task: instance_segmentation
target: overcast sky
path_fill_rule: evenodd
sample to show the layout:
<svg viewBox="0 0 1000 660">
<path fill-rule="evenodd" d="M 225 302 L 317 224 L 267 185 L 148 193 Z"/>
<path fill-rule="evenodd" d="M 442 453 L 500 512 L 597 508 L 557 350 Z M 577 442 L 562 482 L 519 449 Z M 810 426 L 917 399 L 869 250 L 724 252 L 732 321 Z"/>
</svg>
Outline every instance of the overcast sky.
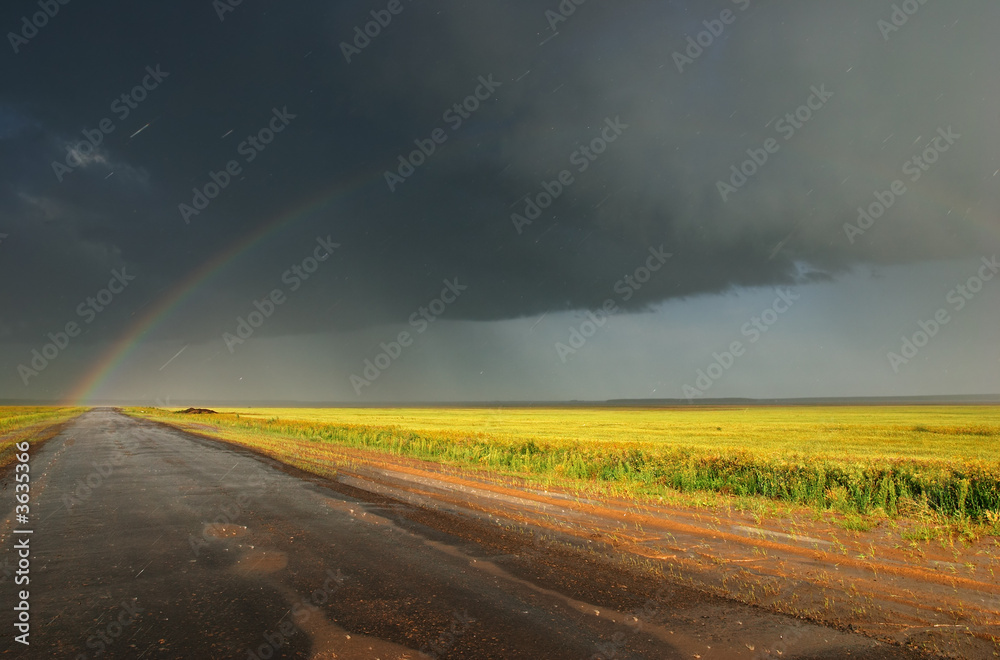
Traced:
<svg viewBox="0 0 1000 660">
<path fill-rule="evenodd" d="M 100 3 L 12 0 L 0 8 L 0 81 L 0 398 L 58 401 L 83 391 L 96 399 L 368 402 L 970 394 L 999 393 L 1000 88 L 997 84 L 999 6 L 994 0 L 889 1 L 541 2 L 510 1 L 270 2 L 263 0 Z"/>
</svg>

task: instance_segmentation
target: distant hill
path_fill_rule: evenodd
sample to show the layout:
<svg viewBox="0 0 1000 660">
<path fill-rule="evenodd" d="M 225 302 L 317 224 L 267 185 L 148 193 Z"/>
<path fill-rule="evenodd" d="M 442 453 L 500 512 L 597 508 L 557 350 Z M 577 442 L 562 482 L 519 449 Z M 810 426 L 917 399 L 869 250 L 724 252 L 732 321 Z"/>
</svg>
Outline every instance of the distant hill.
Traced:
<svg viewBox="0 0 1000 660">
<path fill-rule="evenodd" d="M 275 400 L 255 401 L 187 400 L 169 401 L 167 406 L 146 400 L 101 400 L 90 402 L 90 406 L 166 407 L 177 408 L 192 406 L 221 408 L 232 407 L 262 408 L 316 408 L 455 407 L 488 408 L 507 407 L 615 407 L 672 408 L 754 406 L 778 406 L 801 405 L 807 406 L 922 405 L 1000 405 L 1000 394 L 974 395 L 907 396 L 891 397 L 826 397 L 761 399 L 739 398 L 698 399 L 691 401 L 684 399 L 618 399 L 599 401 L 531 401 L 405 402 L 359 403 L 320 401 L 285 401 Z M 0 406 L 37 406 L 56 405 L 53 401 L 0 399 Z"/>
</svg>

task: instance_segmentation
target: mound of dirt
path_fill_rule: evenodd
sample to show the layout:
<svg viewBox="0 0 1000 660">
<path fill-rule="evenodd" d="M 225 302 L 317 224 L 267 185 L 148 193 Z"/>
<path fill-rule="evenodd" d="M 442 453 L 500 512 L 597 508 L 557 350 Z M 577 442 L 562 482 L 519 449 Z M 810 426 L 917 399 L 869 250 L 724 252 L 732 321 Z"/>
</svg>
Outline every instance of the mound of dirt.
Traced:
<svg viewBox="0 0 1000 660">
<path fill-rule="evenodd" d="M 219 414 L 215 411 L 210 409 L 200 408 L 189 408 L 178 412 L 182 414 Z"/>
</svg>

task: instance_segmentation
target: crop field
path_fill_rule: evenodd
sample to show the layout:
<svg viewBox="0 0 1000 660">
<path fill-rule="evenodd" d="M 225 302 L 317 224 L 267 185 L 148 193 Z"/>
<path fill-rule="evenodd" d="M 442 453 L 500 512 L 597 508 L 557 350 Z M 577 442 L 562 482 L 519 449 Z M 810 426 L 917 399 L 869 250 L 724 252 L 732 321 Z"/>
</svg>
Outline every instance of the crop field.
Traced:
<svg viewBox="0 0 1000 660">
<path fill-rule="evenodd" d="M 995 523 L 1000 504 L 1000 408 L 981 406 L 913 406 L 905 407 L 784 407 L 657 409 L 585 408 L 419 409 L 219 409 L 216 414 L 191 415 L 175 411 L 132 409 L 130 413 L 174 423 L 191 422 L 203 431 L 210 427 L 225 439 L 263 451 L 287 463 L 310 469 L 302 454 L 322 454 L 325 445 L 361 448 L 514 476 L 614 485 L 617 493 L 645 497 L 668 491 L 692 492 L 705 491 L 738 496 L 757 496 L 848 513 L 896 516 L 927 509 L 957 519 Z"/>
<path fill-rule="evenodd" d="M 84 412 L 86 408 L 34 407 L 0 407 L 0 469 L 12 461 L 14 454 L 13 448 L 15 444 L 24 440 L 31 442 L 44 439 L 44 435 L 40 436 L 39 432 Z"/>
</svg>

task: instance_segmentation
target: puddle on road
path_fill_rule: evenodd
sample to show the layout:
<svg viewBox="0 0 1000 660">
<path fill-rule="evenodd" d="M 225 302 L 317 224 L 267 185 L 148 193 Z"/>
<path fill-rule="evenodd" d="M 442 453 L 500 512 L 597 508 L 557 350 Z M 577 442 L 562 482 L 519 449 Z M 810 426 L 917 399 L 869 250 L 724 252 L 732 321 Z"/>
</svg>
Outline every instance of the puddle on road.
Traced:
<svg viewBox="0 0 1000 660">
<path fill-rule="evenodd" d="M 283 569 L 287 566 L 288 562 L 287 554 L 283 552 L 274 550 L 252 550 L 241 555 L 237 561 L 234 568 L 239 572 L 244 575 L 252 573 L 259 574 L 265 574 L 274 573 Z"/>
<path fill-rule="evenodd" d="M 377 526 L 386 526 L 398 529 L 395 523 L 389 519 L 371 512 L 367 510 L 365 506 L 325 496 L 321 496 L 326 506 L 330 508 L 347 514 L 355 519 L 367 522 Z"/>
<path fill-rule="evenodd" d="M 296 627 L 305 633 L 311 644 L 310 660 L 407 660 L 427 657 L 410 648 L 377 638 L 352 633 L 328 620 L 318 608 L 311 605 L 300 610 L 298 616 L 293 615 L 292 619 Z M 286 568 L 288 561 L 286 553 L 274 550 L 254 550 L 242 554 L 234 569 L 245 575 L 249 573 L 274 573 Z M 282 595 L 290 607 L 304 603 L 303 596 L 283 582 L 266 581 Z"/>
<path fill-rule="evenodd" d="M 219 540 L 224 540 L 230 538 L 239 537 L 245 535 L 247 531 L 247 526 L 229 524 L 215 523 L 206 523 L 203 533 L 204 538 L 213 538 Z"/>
<path fill-rule="evenodd" d="M 427 657 L 411 649 L 391 642 L 368 636 L 353 634 L 327 620 L 323 615 L 302 617 L 296 625 L 307 634 L 312 642 L 311 660 L 369 660 L 376 658 L 387 660 L 400 660 Z"/>
</svg>

